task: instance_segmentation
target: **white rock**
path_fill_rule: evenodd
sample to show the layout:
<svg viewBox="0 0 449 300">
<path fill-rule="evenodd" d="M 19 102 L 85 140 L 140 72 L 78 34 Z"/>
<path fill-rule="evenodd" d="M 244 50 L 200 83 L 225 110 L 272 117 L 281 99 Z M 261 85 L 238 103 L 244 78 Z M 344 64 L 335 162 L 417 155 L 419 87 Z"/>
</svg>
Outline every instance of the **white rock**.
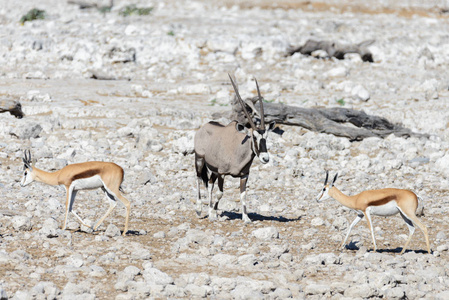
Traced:
<svg viewBox="0 0 449 300">
<path fill-rule="evenodd" d="M 18 122 L 15 127 L 14 127 L 10 130 L 9 134 L 14 136 L 20 139 L 24 139 L 37 138 L 40 134 L 42 131 L 42 126 L 39 124 L 32 121 L 24 121 L 22 122 Z"/>
<path fill-rule="evenodd" d="M 136 250 L 131 253 L 131 257 L 132 259 L 141 260 L 147 260 L 151 259 L 151 252 L 147 249 L 144 248 Z"/>
<path fill-rule="evenodd" d="M 67 265 L 73 266 L 77 268 L 79 268 L 84 265 L 84 261 L 81 255 L 73 255 L 67 258 Z"/>
<path fill-rule="evenodd" d="M 179 93 L 190 95 L 188 94 L 210 94 L 211 90 L 209 85 L 200 83 L 201 84 L 188 85 L 179 87 L 178 90 Z"/>
<path fill-rule="evenodd" d="M 237 258 L 233 255 L 221 253 L 217 254 L 215 254 L 211 259 L 211 261 L 219 265 L 220 266 L 229 266 L 234 264 L 237 260 Z"/>
<path fill-rule="evenodd" d="M 308 284 L 304 289 L 305 294 L 308 295 L 322 295 L 327 293 L 330 292 L 330 286 L 326 284 L 316 284 L 312 283 L 314 284 Z"/>
<path fill-rule="evenodd" d="M 165 273 L 155 268 L 149 268 L 144 270 L 143 275 L 143 276 L 145 280 L 148 284 L 152 284 L 161 285 L 163 286 L 174 283 L 172 277 Z"/>
<path fill-rule="evenodd" d="M 437 251 L 441 252 L 446 251 L 449 249 L 448 245 L 446 243 L 445 245 L 441 245 L 437 247 Z"/>
<path fill-rule="evenodd" d="M 11 259 L 8 253 L 2 250 L 0 250 L 0 264 L 4 264 L 9 263 Z"/>
<path fill-rule="evenodd" d="M 231 293 L 233 299 L 262 299 L 265 297 L 264 296 L 260 290 L 253 289 L 244 284 L 239 284 Z"/>
<path fill-rule="evenodd" d="M 25 216 L 14 216 L 11 221 L 12 221 L 12 225 L 15 230 L 20 231 L 28 231 L 32 229 L 32 223 L 30 218 Z"/>
<path fill-rule="evenodd" d="M 253 236 L 259 239 L 274 239 L 279 238 L 279 233 L 278 228 L 270 226 L 272 227 L 267 227 L 254 230 L 252 233 Z"/>
<path fill-rule="evenodd" d="M 323 219 L 319 217 L 316 217 L 312 219 L 311 224 L 311 225 L 316 227 L 321 226 L 325 225 L 324 224 L 324 220 Z"/>
<path fill-rule="evenodd" d="M 47 218 L 42 225 L 42 228 L 38 231 L 42 234 L 48 237 L 54 237 L 58 236 L 57 232 L 59 229 L 59 225 L 58 221 L 53 218 Z"/>
<path fill-rule="evenodd" d="M 343 77 L 347 75 L 348 71 L 345 67 L 337 67 L 330 70 L 325 73 L 325 76 L 330 77 Z"/>
<path fill-rule="evenodd" d="M 122 235 L 120 230 L 117 226 L 113 224 L 109 224 L 105 232 L 105 235 L 108 237 L 114 237 Z"/>
<path fill-rule="evenodd" d="M 351 90 L 351 94 L 352 96 L 355 100 L 363 101 L 367 101 L 370 99 L 370 95 L 368 91 L 361 85 L 357 85 Z"/>
<path fill-rule="evenodd" d="M 188 284 L 185 288 L 185 289 L 190 295 L 190 297 L 197 298 L 203 298 L 207 296 L 207 290 L 205 287 L 194 285 L 196 284 Z"/>
</svg>

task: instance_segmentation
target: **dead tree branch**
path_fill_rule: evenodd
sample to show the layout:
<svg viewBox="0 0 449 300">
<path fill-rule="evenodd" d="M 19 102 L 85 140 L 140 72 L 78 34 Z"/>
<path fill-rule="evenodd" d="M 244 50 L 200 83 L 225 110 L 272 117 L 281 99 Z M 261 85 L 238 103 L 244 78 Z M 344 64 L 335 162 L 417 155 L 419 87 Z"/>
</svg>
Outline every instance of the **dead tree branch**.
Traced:
<svg viewBox="0 0 449 300">
<path fill-rule="evenodd" d="M 7 112 L 9 111 L 11 115 L 15 116 L 17 118 L 23 118 L 24 114 L 22 110 L 21 104 L 17 101 L 13 100 L 0 100 L 0 113 Z"/>
<path fill-rule="evenodd" d="M 304 55 L 312 55 L 313 51 L 322 50 L 326 51 L 329 57 L 334 57 L 338 59 L 344 59 L 345 54 L 350 53 L 358 53 L 363 61 L 373 62 L 372 53 L 366 48 L 374 42 L 374 40 L 370 40 L 357 44 L 348 44 L 336 42 L 326 41 L 322 41 L 308 40 L 304 45 L 293 49 L 289 51 L 289 55 L 293 55 L 294 53 L 299 52 Z"/>
<path fill-rule="evenodd" d="M 286 105 L 279 103 L 264 103 L 265 118 L 266 122 L 275 121 L 280 124 L 299 126 L 312 131 L 332 134 L 336 136 L 345 137 L 353 141 L 359 141 L 369 137 L 379 137 L 384 138 L 391 134 L 401 137 L 409 137 L 413 136 L 422 137 L 428 137 L 428 135 L 416 133 L 398 124 L 394 124 L 382 117 L 367 114 L 363 111 L 339 107 L 328 108 L 320 107 L 306 108 Z M 243 124 L 247 123 L 246 119 L 239 104 L 233 103 L 230 119 L 237 120 Z M 257 97 L 246 99 L 247 109 L 257 116 L 259 112 L 255 110 L 254 104 L 257 100 Z"/>
</svg>

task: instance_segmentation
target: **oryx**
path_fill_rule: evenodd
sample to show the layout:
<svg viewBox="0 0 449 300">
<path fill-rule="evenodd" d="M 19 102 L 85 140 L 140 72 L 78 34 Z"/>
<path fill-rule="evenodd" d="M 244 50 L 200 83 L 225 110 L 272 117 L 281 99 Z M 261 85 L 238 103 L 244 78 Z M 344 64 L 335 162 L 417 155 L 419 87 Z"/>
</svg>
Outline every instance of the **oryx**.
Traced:
<svg viewBox="0 0 449 300">
<path fill-rule="evenodd" d="M 245 105 L 231 76 L 229 75 L 232 84 L 237 98 L 247 118 L 251 128 L 247 131 L 244 126 L 235 121 L 230 122 L 227 126 L 213 121 L 202 126 L 197 132 L 194 140 L 195 162 L 197 177 L 197 186 L 198 192 L 197 196 L 196 211 L 199 217 L 201 214 L 202 206 L 200 190 L 201 181 L 203 181 L 208 191 L 209 207 L 209 220 L 216 220 L 218 204 L 223 194 L 224 175 L 229 175 L 240 178 L 240 200 L 242 203 L 242 218 L 245 223 L 251 222 L 246 210 L 246 185 L 253 160 L 257 155 L 261 163 L 265 164 L 269 162 L 269 157 L 266 142 L 269 131 L 273 130 L 275 126 L 275 121 L 265 126 L 263 103 L 258 84 L 256 79 L 256 84 L 260 106 L 260 126 L 256 127 L 251 116 L 246 109 Z M 214 184 L 218 177 L 218 183 L 219 191 L 217 195 L 217 202 L 213 205 L 212 194 Z"/>
</svg>

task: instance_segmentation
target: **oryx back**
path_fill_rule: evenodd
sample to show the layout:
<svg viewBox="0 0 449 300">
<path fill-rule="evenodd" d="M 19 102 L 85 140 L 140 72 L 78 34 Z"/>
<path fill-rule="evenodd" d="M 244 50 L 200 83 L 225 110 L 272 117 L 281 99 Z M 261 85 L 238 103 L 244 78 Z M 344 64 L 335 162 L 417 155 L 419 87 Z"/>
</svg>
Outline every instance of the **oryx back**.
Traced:
<svg viewBox="0 0 449 300">
<path fill-rule="evenodd" d="M 251 140 L 250 136 L 236 130 L 237 121 L 234 121 L 225 126 L 216 122 L 210 122 L 201 127 L 195 135 L 194 147 L 196 155 L 204 159 L 207 166 L 211 171 L 224 175 L 240 176 L 249 172 L 249 167 L 255 155 L 251 149 Z"/>
</svg>

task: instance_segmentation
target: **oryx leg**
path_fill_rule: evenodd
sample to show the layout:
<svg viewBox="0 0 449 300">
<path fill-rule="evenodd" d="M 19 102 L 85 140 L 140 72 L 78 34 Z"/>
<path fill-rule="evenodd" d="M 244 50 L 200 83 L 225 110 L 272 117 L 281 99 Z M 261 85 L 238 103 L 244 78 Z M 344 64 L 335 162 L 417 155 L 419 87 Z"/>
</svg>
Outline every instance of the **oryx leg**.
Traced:
<svg viewBox="0 0 449 300">
<path fill-rule="evenodd" d="M 200 157 L 196 154 L 195 155 L 195 165 L 197 176 L 197 193 L 196 208 L 196 212 L 199 218 L 201 215 L 202 207 L 201 194 L 200 189 L 201 191 L 201 182 L 203 182 L 207 190 L 208 186 L 208 182 L 207 169 L 205 165 L 205 161 L 204 158 Z"/>
<path fill-rule="evenodd" d="M 247 214 L 246 203 L 246 186 L 248 178 L 248 176 L 243 176 L 245 177 L 241 177 L 240 182 L 240 199 L 242 203 L 242 220 L 246 223 L 251 223 L 251 221 Z"/>
<path fill-rule="evenodd" d="M 224 177 L 225 176 L 219 175 L 218 176 L 218 187 L 219 189 L 217 193 L 217 201 L 214 206 L 214 210 L 217 210 L 218 208 L 219 201 L 220 201 L 223 195 Z"/>
<path fill-rule="evenodd" d="M 217 220 L 217 212 L 214 208 L 213 199 L 213 190 L 215 182 L 216 181 L 218 176 L 214 173 L 212 173 L 209 180 L 208 194 L 209 206 L 209 215 L 208 213 L 209 219 L 210 221 L 214 221 Z"/>
<path fill-rule="evenodd" d="M 357 225 L 359 222 L 364 216 L 363 214 L 358 214 L 357 216 L 351 224 L 343 241 L 339 246 L 339 248 L 340 248 L 344 247 L 352 229 L 353 229 L 353 227 Z"/>
<path fill-rule="evenodd" d="M 368 207 L 365 211 L 364 213 L 366 217 L 367 221 L 367 224 L 370 230 L 374 246 L 374 251 L 377 251 L 377 247 L 375 239 L 374 232 L 372 224 L 370 212 L 370 208 Z"/>
</svg>

